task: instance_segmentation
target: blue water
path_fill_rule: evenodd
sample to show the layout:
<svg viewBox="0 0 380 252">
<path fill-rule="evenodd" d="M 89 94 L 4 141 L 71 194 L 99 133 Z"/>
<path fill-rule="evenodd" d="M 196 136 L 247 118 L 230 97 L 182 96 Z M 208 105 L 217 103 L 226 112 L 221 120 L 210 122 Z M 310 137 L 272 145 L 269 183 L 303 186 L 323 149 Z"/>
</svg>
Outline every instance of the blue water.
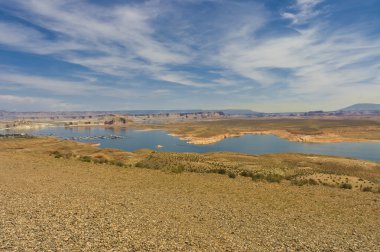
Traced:
<svg viewBox="0 0 380 252">
<path fill-rule="evenodd" d="M 114 148 L 129 151 L 133 151 L 144 148 L 155 149 L 153 150 L 172 152 L 196 152 L 200 153 L 209 152 L 219 152 L 223 151 L 253 154 L 258 154 L 292 152 L 329 155 L 351 157 L 360 159 L 376 161 L 380 162 L 380 143 L 369 142 L 357 143 L 322 143 L 324 144 L 291 142 L 273 135 L 246 135 L 235 138 L 228 138 L 220 142 L 209 145 L 197 145 L 189 144 L 177 137 L 169 136 L 165 131 L 143 131 L 127 129 L 97 128 L 68 128 L 61 127 L 57 128 L 46 128 L 37 130 L 25 131 L 23 132 L 36 135 L 53 135 L 62 138 L 69 139 L 73 137 L 88 136 L 107 136 L 114 135 L 123 136 L 123 138 L 117 139 L 106 139 L 76 140 L 82 142 L 100 143 L 100 147 L 105 148 Z M 157 145 L 163 145 L 163 148 L 157 149 Z"/>
</svg>

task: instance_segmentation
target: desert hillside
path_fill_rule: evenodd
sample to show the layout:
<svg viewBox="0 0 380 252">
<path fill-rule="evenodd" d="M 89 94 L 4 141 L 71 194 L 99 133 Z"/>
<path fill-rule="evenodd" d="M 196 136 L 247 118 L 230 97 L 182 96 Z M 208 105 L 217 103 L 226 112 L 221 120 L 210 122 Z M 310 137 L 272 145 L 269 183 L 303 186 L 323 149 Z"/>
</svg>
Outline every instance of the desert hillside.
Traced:
<svg viewBox="0 0 380 252">
<path fill-rule="evenodd" d="M 264 180 L 253 181 L 250 177 L 238 175 L 233 179 L 221 173 L 177 172 L 169 169 L 157 170 L 126 166 L 120 167 L 117 162 L 101 163 L 74 158 L 57 157 L 57 152 L 49 155 L 45 148 L 65 150 L 72 149 L 77 153 L 86 151 L 100 154 L 96 147 L 71 142 L 46 139 L 9 139 L 0 141 L 0 203 L 0 249 L 6 251 L 30 250 L 35 251 L 55 249 L 91 251 L 110 250 L 145 251 L 149 250 L 180 251 L 298 251 L 376 251 L 380 246 L 380 217 L 380 194 L 376 193 L 342 189 L 338 187 L 312 185 L 296 186 L 285 180 L 275 184 Z M 160 162 L 160 156 L 147 157 L 148 150 L 132 153 L 105 150 L 104 156 L 124 157 L 149 166 L 149 160 Z M 376 163 L 359 161 L 373 174 L 377 174 Z M 34 141 L 42 141 L 37 146 Z"/>
</svg>

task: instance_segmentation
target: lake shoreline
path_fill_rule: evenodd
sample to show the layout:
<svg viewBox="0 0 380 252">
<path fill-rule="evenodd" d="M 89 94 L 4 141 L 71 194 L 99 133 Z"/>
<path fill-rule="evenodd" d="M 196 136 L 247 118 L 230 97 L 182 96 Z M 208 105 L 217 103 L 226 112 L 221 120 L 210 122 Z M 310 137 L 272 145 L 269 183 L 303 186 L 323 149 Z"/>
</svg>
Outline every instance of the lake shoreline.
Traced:
<svg viewBox="0 0 380 252">
<path fill-rule="evenodd" d="M 116 129 L 130 129 L 142 132 L 147 131 L 162 131 L 170 136 L 179 137 L 180 140 L 185 140 L 188 144 L 199 145 L 208 145 L 217 143 L 229 138 L 235 138 L 247 135 L 274 135 L 278 137 L 292 142 L 309 143 L 363 143 L 380 142 L 380 139 L 367 139 L 361 138 L 343 137 L 333 133 L 311 134 L 295 134 L 285 130 L 272 130 L 250 131 L 243 131 L 235 133 L 225 133 L 207 137 L 201 137 L 183 133 L 173 133 L 169 128 L 164 125 L 160 125 L 160 128 L 153 128 L 146 124 L 142 125 L 135 124 L 127 126 L 88 125 L 57 125 L 45 123 L 36 125 L 20 126 L 12 128 L 2 128 L 1 131 L 14 130 L 18 131 L 23 130 L 37 130 L 45 128 L 93 128 Z"/>
<path fill-rule="evenodd" d="M 289 132 L 282 130 L 270 130 L 266 131 L 254 131 L 234 133 L 228 133 L 207 137 L 202 137 L 180 134 L 175 133 L 171 133 L 168 131 L 170 136 L 176 136 L 190 144 L 201 145 L 215 144 L 228 138 L 233 138 L 240 137 L 246 135 L 274 135 L 280 138 L 285 139 L 292 142 L 311 143 L 342 143 L 349 142 L 353 143 L 374 142 L 380 142 L 380 140 L 369 139 L 355 138 L 347 138 L 339 136 L 335 134 L 309 135 L 305 135 L 293 134 Z M 155 128 L 151 130 L 156 130 Z"/>
</svg>

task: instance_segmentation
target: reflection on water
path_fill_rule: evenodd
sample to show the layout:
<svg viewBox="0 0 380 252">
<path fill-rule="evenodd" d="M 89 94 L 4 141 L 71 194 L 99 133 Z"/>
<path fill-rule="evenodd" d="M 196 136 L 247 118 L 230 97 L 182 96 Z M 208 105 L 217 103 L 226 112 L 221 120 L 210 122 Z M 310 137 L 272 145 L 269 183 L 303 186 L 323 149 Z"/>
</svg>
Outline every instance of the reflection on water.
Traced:
<svg viewBox="0 0 380 252">
<path fill-rule="evenodd" d="M 130 151 L 144 148 L 148 148 L 161 151 L 178 152 L 216 152 L 225 151 L 246 153 L 253 154 L 259 154 L 285 152 L 293 152 L 343 156 L 376 161 L 380 161 L 380 143 L 326 143 L 320 144 L 291 142 L 272 135 L 247 135 L 236 138 L 229 138 L 217 143 L 209 145 L 196 145 L 188 144 L 177 137 L 169 136 L 165 131 L 142 131 L 123 128 L 95 128 L 91 127 L 75 128 L 68 128 L 61 127 L 57 128 L 47 128 L 22 132 L 37 135 L 53 135 L 61 138 L 68 139 L 75 138 L 82 142 L 92 142 L 99 143 L 102 148 L 115 148 Z M 113 139 L 109 137 L 101 138 L 98 136 L 112 136 L 121 136 Z M 164 146 L 158 149 L 158 145 Z"/>
</svg>

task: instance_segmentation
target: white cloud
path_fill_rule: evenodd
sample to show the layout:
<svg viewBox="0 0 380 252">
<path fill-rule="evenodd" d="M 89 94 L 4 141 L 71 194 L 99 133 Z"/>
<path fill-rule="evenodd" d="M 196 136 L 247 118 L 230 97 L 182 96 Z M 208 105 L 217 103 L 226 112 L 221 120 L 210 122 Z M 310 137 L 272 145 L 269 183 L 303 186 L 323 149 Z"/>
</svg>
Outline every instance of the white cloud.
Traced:
<svg viewBox="0 0 380 252">
<path fill-rule="evenodd" d="M 319 22 L 314 22 L 300 29 L 298 25 L 302 18 L 297 18 L 297 23 L 290 27 L 297 33 L 273 36 L 264 40 L 253 36 L 242 36 L 238 39 L 227 42 L 221 45 L 220 53 L 213 58 L 217 64 L 255 82 L 268 91 L 264 99 L 270 100 L 276 104 L 283 102 L 283 104 L 302 104 L 306 107 L 310 105 L 314 107 L 318 104 L 328 104 L 331 99 L 337 104 L 346 104 L 368 100 L 380 102 L 379 98 L 375 98 L 373 91 L 380 89 L 380 82 L 378 75 L 380 68 L 378 61 L 380 57 L 380 38 L 370 35 L 369 30 L 350 26 L 336 30 L 326 28 L 330 25 Z M 317 12 L 312 9 L 322 1 L 304 1 L 296 2 L 304 22 L 307 17 L 315 16 Z M 271 92 L 275 83 L 282 91 Z"/>
<path fill-rule="evenodd" d="M 176 83 L 184 86 L 197 87 L 212 87 L 213 84 L 207 83 L 203 83 L 191 80 L 191 76 L 186 76 L 190 74 L 182 73 L 162 72 L 158 72 L 155 77 L 159 80 L 160 80 L 172 83 Z"/>
<path fill-rule="evenodd" d="M 42 39 L 42 35 L 38 32 L 35 30 L 30 29 L 25 27 L 21 25 L 12 24 L 4 22 L 0 22 L 0 32 L 1 34 L 0 39 L 0 43 L 12 46 L 13 45 L 22 45 L 25 47 L 27 46 L 27 42 L 30 41 L 40 40 Z"/>
<path fill-rule="evenodd" d="M 371 90 L 378 90 L 380 83 L 379 70 L 380 38 L 359 24 L 336 28 L 320 18 L 321 8 L 329 2 L 322 0 L 297 0 L 283 13 L 274 14 L 265 9 L 265 5 L 253 2 L 227 1 L 209 1 L 216 4 L 213 13 L 203 12 L 189 13 L 185 7 L 198 2 L 193 0 L 168 2 L 162 1 L 147 1 L 135 3 L 102 6 L 83 0 L 16 0 L 6 4 L 13 14 L 33 24 L 29 26 L 4 21 L 0 22 L 0 43 L 18 50 L 55 57 L 61 60 L 87 67 L 103 77 L 110 75 L 121 82 L 108 85 L 93 77 L 81 76 L 82 81 L 71 81 L 67 78 L 57 79 L 6 71 L 0 72 L 0 81 L 7 85 L 8 91 L 11 84 L 22 89 L 30 88 L 67 96 L 100 94 L 104 96 L 122 98 L 137 95 L 166 95 L 170 93 L 156 90 L 172 90 L 172 95 L 178 91 L 167 84 L 175 84 L 180 89 L 200 97 L 213 98 L 223 103 L 226 95 L 231 94 L 231 102 L 239 103 L 241 96 L 248 100 L 250 96 L 258 102 L 268 100 L 276 104 L 281 102 L 308 105 L 312 103 L 329 104 L 329 99 L 342 104 L 350 101 L 373 101 L 377 99 Z M 141 75 L 146 79 L 139 92 L 134 92 L 130 87 L 140 85 Z M 157 82 L 149 89 L 150 81 L 168 82 L 157 89 Z M 358 96 L 357 88 L 363 94 Z"/>
<path fill-rule="evenodd" d="M 0 22 L 0 44 L 3 44 L 9 47 L 24 51 L 43 55 L 60 53 L 60 52 L 72 50 L 81 50 L 85 49 L 85 47 L 72 41 L 63 40 L 54 42 L 48 41 L 46 37 L 40 32 L 32 28 L 18 24 L 16 24 L 5 22 Z"/>
<path fill-rule="evenodd" d="M 116 74 L 128 77 L 135 68 L 146 70 L 146 74 L 153 74 L 151 70 L 157 71 L 161 69 L 167 70 L 166 65 L 188 63 L 191 57 L 185 51 L 187 49 L 172 42 L 161 42 L 155 38 L 155 31 L 151 26 L 152 19 L 157 15 L 155 9 L 150 5 L 123 5 L 112 7 L 102 7 L 91 4 L 85 1 L 64 1 L 28 0 L 26 1 L 17 1 L 15 13 L 20 17 L 31 21 L 35 24 L 56 34 L 55 39 L 47 38 L 40 32 L 33 28 L 9 23 L 0 23 L 0 33 L 6 35 L 0 39 L 0 43 L 25 51 L 41 54 L 50 54 L 57 55 L 68 62 L 80 64 L 96 71 L 111 74 Z"/>
<path fill-rule="evenodd" d="M 99 85 L 95 84 L 93 80 L 89 82 L 83 81 L 73 81 L 41 76 L 24 74 L 19 72 L 11 71 L 13 72 L 0 71 L 0 89 L 15 90 L 21 91 L 30 90 L 36 90 L 45 91 L 49 94 L 77 96 L 91 96 L 95 95 L 99 97 L 113 97 L 126 98 L 134 95 L 134 92 L 126 89 Z"/>
<path fill-rule="evenodd" d="M 72 103 L 68 104 L 58 99 L 53 99 L 41 97 L 22 96 L 8 95 L 0 95 L 0 106 L 6 108 L 13 111 L 16 110 L 20 110 L 25 111 L 25 107 L 29 111 L 36 110 L 43 111 L 66 110 L 74 110 L 80 107 Z"/>
<path fill-rule="evenodd" d="M 20 87 L 24 89 L 35 89 L 49 91 L 47 92 L 58 94 L 81 95 L 91 90 L 91 86 L 87 84 L 84 84 L 80 82 L 75 82 L 60 80 L 38 76 L 26 75 L 18 73 L 1 73 L 0 78 L 0 83 L 12 84 L 16 86 Z"/>
<path fill-rule="evenodd" d="M 294 12 L 285 12 L 282 14 L 284 18 L 292 20 L 293 25 L 294 24 L 301 24 L 317 16 L 321 12 L 318 10 L 316 10 L 317 5 L 323 2 L 325 0 L 296 0 L 296 2 L 292 8 L 293 10 L 294 8 Z"/>
</svg>

